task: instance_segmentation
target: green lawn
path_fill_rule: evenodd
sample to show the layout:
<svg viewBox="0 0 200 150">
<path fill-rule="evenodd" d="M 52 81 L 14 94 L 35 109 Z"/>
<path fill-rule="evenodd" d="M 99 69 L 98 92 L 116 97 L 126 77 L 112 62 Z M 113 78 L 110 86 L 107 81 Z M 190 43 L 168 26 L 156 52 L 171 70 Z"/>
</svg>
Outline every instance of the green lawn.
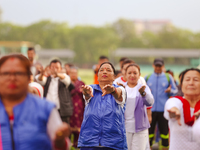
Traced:
<svg viewBox="0 0 200 150">
<path fill-rule="evenodd" d="M 83 82 L 87 85 L 93 84 L 94 78 L 94 73 L 92 69 L 79 69 L 79 73 L 78 71 L 79 76 Z"/>
</svg>

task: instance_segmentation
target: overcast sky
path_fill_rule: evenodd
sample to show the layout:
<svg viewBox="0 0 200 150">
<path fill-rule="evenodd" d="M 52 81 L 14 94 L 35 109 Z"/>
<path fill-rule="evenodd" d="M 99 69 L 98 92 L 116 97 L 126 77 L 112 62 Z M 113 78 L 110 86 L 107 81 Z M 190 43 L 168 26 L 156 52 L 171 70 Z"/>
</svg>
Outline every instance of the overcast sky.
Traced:
<svg viewBox="0 0 200 150">
<path fill-rule="evenodd" d="M 23 25 L 28 25 L 35 22 L 45 19 L 49 19 L 53 21 L 64 22 L 68 22 L 69 25 L 73 26 L 79 24 L 95 25 L 99 26 L 114 22 L 120 18 L 124 18 L 133 20 L 137 19 L 146 20 L 170 20 L 175 26 L 187 29 L 194 31 L 200 31 L 200 0 L 0 0 L 0 6 L 3 11 L 2 18 L 3 22 L 7 21 L 18 24 Z"/>
</svg>

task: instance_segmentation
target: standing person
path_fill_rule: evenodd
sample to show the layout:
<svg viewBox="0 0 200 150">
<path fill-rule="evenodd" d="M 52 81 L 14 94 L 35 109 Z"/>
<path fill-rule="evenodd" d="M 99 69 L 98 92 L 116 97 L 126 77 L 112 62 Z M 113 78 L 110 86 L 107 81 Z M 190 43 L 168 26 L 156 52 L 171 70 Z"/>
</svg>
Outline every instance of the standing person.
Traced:
<svg viewBox="0 0 200 150">
<path fill-rule="evenodd" d="M 130 64 L 126 69 L 126 73 L 125 73 L 127 81 L 125 88 L 127 92 L 127 97 L 125 115 L 125 121 L 126 133 L 128 149 L 131 150 L 145 150 L 148 143 L 148 129 L 150 126 L 146 110 L 146 106 L 152 106 L 154 101 L 154 99 L 148 86 L 138 83 L 138 79 L 140 78 L 140 67 L 136 64 Z"/>
<path fill-rule="evenodd" d="M 195 119 L 196 114 L 197 115 L 199 116 L 200 110 L 200 70 L 195 68 L 191 68 L 184 71 L 182 75 L 181 84 L 182 89 L 184 96 L 185 97 L 178 96 L 168 99 L 168 100 L 165 105 L 165 109 L 164 116 L 168 121 L 169 119 L 170 138 L 170 142 L 169 149 L 172 150 L 199 150 L 200 146 L 195 139 L 196 135 L 192 132 Z M 198 129 L 194 132 L 199 132 Z M 196 139 L 199 141 L 199 138 Z"/>
<path fill-rule="evenodd" d="M 28 85 L 30 81 L 30 68 L 31 66 L 29 60 L 25 56 L 13 54 L 5 56 L 0 59 L 0 123 L 0 149 L 3 150 L 42 150 L 52 150 L 53 147 L 59 150 L 67 150 L 70 143 L 66 141 L 66 137 L 69 136 L 69 127 L 66 123 L 62 123 L 54 104 L 41 99 L 37 96 L 28 93 Z"/>
<path fill-rule="evenodd" d="M 73 105 L 73 114 L 70 119 L 70 125 L 72 133 L 74 136 L 73 148 L 74 147 L 76 147 L 77 149 L 78 139 L 82 122 L 83 119 L 84 107 L 85 106 L 83 96 L 81 87 L 83 86 L 81 85 L 85 85 L 83 81 L 78 80 L 78 69 L 77 67 L 73 67 L 71 68 L 70 69 L 70 73 L 69 73 L 73 86 L 74 84 L 74 89 L 72 89 L 71 93 Z"/>
<path fill-rule="evenodd" d="M 61 118 L 63 122 L 69 123 L 71 115 L 72 115 L 73 111 L 73 107 L 71 99 L 71 96 L 69 92 L 68 87 L 70 85 L 71 81 L 69 76 L 64 73 L 60 73 L 62 68 L 62 65 L 60 61 L 55 59 L 50 62 L 51 76 L 47 77 L 44 76 L 44 71 L 40 71 L 42 72 L 38 75 L 36 77 L 37 82 L 44 86 L 44 97 L 48 100 L 56 104 L 56 106 L 60 114 Z"/>
<path fill-rule="evenodd" d="M 115 79 L 113 83 L 117 85 L 119 84 L 124 85 L 125 85 L 127 81 L 126 78 L 126 74 L 125 76 L 127 66 L 128 66 L 133 63 L 134 63 L 134 61 L 127 59 L 125 59 L 122 64 L 122 76 L 119 77 Z M 152 119 L 151 118 L 151 107 L 147 107 L 147 112 L 149 120 L 150 123 Z M 138 80 L 139 83 L 143 85 L 146 85 L 146 82 L 143 77 L 140 76 L 140 78 Z"/>
<path fill-rule="evenodd" d="M 124 61 L 128 59 L 127 57 L 122 57 L 119 61 L 121 72 L 122 70 L 122 65 Z"/>
<path fill-rule="evenodd" d="M 152 112 L 152 119 L 151 126 L 149 130 L 150 145 L 152 146 L 152 142 L 153 140 L 155 127 L 158 122 L 158 126 L 160 134 L 162 141 L 163 150 L 168 149 L 168 144 L 169 146 L 168 139 L 168 122 L 164 117 L 163 115 L 164 111 L 164 106 L 169 96 L 175 96 L 177 92 L 177 89 L 173 79 L 171 75 L 167 74 L 165 74 L 162 70 L 164 66 L 164 61 L 161 59 L 158 58 L 154 60 L 153 69 L 154 67 L 154 73 L 151 74 L 145 77 L 146 82 L 150 89 L 154 97 L 155 102 L 151 110 Z"/>
<path fill-rule="evenodd" d="M 113 83 L 116 84 L 118 83 L 123 85 L 127 82 L 126 79 L 125 72 L 127 71 L 125 71 L 128 65 L 132 64 L 133 62 L 134 64 L 134 61 L 128 59 L 124 60 L 124 62 L 122 64 L 122 76 L 119 77 L 115 79 Z M 140 81 L 140 83 L 145 85 L 146 83 L 143 77 L 140 76 L 139 80 L 138 81 L 139 83 Z"/>
<path fill-rule="evenodd" d="M 39 71 L 42 66 L 40 62 L 39 64 L 39 62 L 35 60 L 35 57 L 36 53 L 34 48 L 33 47 L 29 47 L 27 53 L 27 55 L 31 65 L 31 71 L 33 75 L 34 80 L 36 78 L 34 77 L 38 74 L 39 74 L 40 71 Z"/>
<path fill-rule="evenodd" d="M 83 150 L 122 150 L 127 149 L 124 120 L 124 110 L 123 108 L 125 103 L 126 97 L 126 92 L 124 88 L 116 85 L 112 84 L 114 79 L 115 70 L 112 64 L 108 62 L 104 62 L 100 67 L 98 73 L 98 78 L 99 84 L 96 84 L 88 86 L 88 85 L 83 86 L 83 93 L 86 103 L 83 122 L 81 128 L 80 134 L 78 142 L 78 146 Z"/>
<path fill-rule="evenodd" d="M 174 79 L 174 74 L 172 70 L 166 70 L 166 73 L 168 73 L 173 77 L 174 81 L 174 83 L 175 83 L 177 87 L 178 85 L 178 81 L 176 81 L 175 77 Z"/>
<path fill-rule="evenodd" d="M 125 76 L 127 66 L 129 66 L 129 65 L 134 63 L 134 61 L 128 59 L 124 59 L 122 65 L 122 76 L 121 76 L 116 79 L 115 79 L 113 83 L 117 85 L 118 84 L 124 85 L 125 86 L 127 82 L 126 75 Z M 149 122 L 151 123 L 152 118 L 151 114 L 151 110 L 152 106 L 148 107 L 147 108 L 147 113 Z M 143 85 L 146 85 L 146 82 L 143 77 L 140 76 L 137 82 Z M 149 139 L 147 139 L 148 143 L 147 142 L 146 150 L 149 150 L 150 148 L 149 143 Z"/>
<path fill-rule="evenodd" d="M 64 66 L 65 70 L 66 70 L 66 74 L 69 75 L 70 73 L 70 68 L 74 66 L 74 65 L 70 63 L 66 63 Z"/>
<path fill-rule="evenodd" d="M 100 56 L 99 59 L 98 64 L 97 64 L 93 66 L 94 74 L 94 84 L 99 84 L 98 79 L 98 72 L 99 68 L 102 63 L 107 62 L 109 61 L 108 57 L 104 56 Z"/>
</svg>

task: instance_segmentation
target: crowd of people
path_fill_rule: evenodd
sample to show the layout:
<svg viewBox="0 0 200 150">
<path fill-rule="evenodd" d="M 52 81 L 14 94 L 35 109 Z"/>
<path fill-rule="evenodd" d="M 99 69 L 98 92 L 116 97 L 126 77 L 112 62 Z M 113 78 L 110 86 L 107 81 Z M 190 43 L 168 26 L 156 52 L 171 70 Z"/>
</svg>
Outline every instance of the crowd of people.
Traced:
<svg viewBox="0 0 200 150">
<path fill-rule="evenodd" d="M 153 63 L 154 72 L 144 77 L 141 76 L 141 71 L 140 66 L 130 59 L 126 58 L 121 58 L 119 62 L 120 70 L 115 70 L 115 68 L 106 56 L 99 57 L 99 63 L 93 66 L 94 74 L 94 84 L 90 85 L 86 85 L 78 75 L 78 67 L 70 63 L 66 63 L 63 68 L 61 61 L 57 59 L 52 60 L 48 66 L 44 66 L 35 60 L 35 49 L 30 47 L 27 51 L 28 58 L 20 54 L 14 54 L 3 56 L 0 61 L 0 150 L 23 150 L 27 149 L 34 150 L 68 150 L 71 146 L 83 150 L 151 150 L 154 142 L 158 142 L 161 138 L 161 145 L 163 150 L 198 150 L 200 146 L 200 121 L 199 117 L 200 113 L 200 70 L 195 68 L 188 69 L 180 73 L 178 83 L 175 79 L 172 70 L 165 70 L 164 60 L 160 58 L 156 58 Z"/>
</svg>

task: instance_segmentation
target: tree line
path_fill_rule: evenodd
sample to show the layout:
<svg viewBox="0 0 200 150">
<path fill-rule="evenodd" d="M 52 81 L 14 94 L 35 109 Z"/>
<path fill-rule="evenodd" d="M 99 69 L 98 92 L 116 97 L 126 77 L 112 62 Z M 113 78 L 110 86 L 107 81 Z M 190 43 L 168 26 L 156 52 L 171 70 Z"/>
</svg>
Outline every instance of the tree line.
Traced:
<svg viewBox="0 0 200 150">
<path fill-rule="evenodd" d="M 200 49 L 200 32 L 196 33 L 191 31 L 178 28 L 173 26 L 165 28 L 161 31 L 157 33 L 146 31 L 139 35 L 136 32 L 133 22 L 130 20 L 120 19 L 115 22 L 111 24 L 99 27 L 92 26 L 86 25 L 82 25 L 71 27 L 66 23 L 53 22 L 49 20 L 44 20 L 27 26 L 23 26 L 17 25 L 10 23 L 0 23 L 0 41 L 28 41 L 32 42 L 36 44 L 40 44 L 42 48 L 56 49 L 60 49 L 67 48 L 73 50 L 76 54 L 74 61 L 78 64 L 89 63 L 95 63 L 100 55 L 106 55 L 120 47 L 129 48 L 171 48 L 194 49 Z"/>
</svg>

